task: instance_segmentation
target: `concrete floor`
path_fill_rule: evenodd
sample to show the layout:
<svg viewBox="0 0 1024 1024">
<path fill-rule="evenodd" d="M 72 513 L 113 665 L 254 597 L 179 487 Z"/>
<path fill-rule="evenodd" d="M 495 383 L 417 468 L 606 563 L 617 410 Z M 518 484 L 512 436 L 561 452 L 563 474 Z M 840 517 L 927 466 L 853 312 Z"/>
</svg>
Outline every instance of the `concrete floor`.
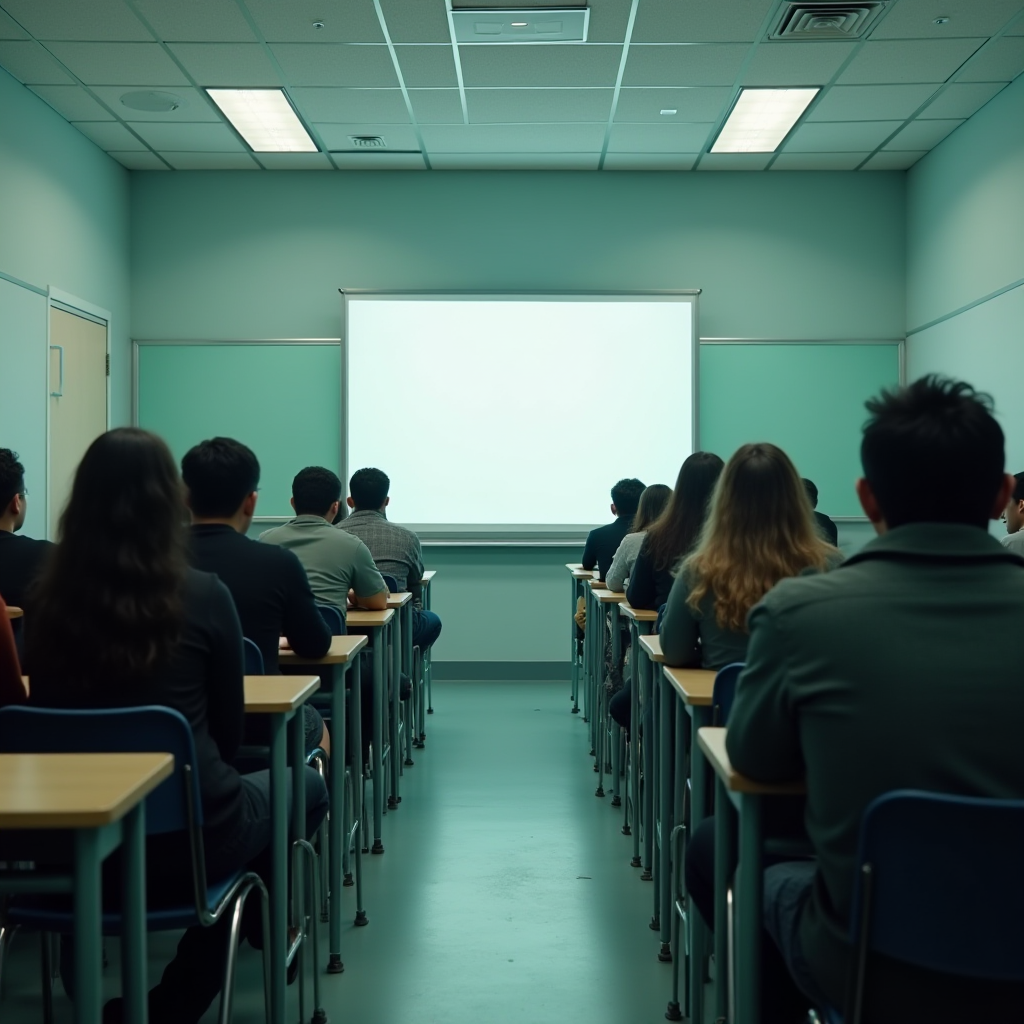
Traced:
<svg viewBox="0 0 1024 1024">
<path fill-rule="evenodd" d="M 595 782 L 582 716 L 569 714 L 568 683 L 436 683 L 426 745 L 402 780 L 403 804 L 384 818 L 384 856 L 364 858 L 368 928 L 345 927 L 342 976 L 322 976 L 323 1002 L 331 1021 L 364 1024 L 577 1024 L 655 1024 L 664 1020 L 671 967 L 657 962 L 658 936 L 648 929 L 652 892 L 630 865 L 631 841 L 619 833 L 622 811 L 594 796 Z M 23 936 L 12 946 L 0 1007 L 3 1024 L 36 1024 L 41 1018 L 37 940 Z M 235 1019 L 240 1024 L 263 1022 L 259 956 L 246 946 L 241 949 Z M 151 937 L 151 979 L 174 949 L 175 936 Z M 111 941 L 106 983 L 116 995 L 118 950 Z M 57 983 L 57 1021 L 71 1021 L 71 1007 Z M 298 1020 L 298 1005 L 295 987 L 289 990 L 289 1021 Z M 349 923 L 353 889 L 342 893 Z M 203 1020 L 216 1020 L 216 1004 Z"/>
</svg>

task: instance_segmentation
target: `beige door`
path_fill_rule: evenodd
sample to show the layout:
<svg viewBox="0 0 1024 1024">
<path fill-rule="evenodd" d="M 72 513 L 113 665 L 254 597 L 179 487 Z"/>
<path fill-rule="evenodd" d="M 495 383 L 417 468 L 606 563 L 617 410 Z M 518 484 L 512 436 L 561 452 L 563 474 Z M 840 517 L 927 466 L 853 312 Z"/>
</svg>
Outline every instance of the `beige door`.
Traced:
<svg viewBox="0 0 1024 1024">
<path fill-rule="evenodd" d="M 49 503 L 49 537 L 56 540 L 58 522 L 69 495 L 74 474 L 84 452 L 94 439 L 107 429 L 107 326 L 56 308 L 50 308 L 50 387 L 49 410 L 50 419 L 48 491 Z"/>
</svg>

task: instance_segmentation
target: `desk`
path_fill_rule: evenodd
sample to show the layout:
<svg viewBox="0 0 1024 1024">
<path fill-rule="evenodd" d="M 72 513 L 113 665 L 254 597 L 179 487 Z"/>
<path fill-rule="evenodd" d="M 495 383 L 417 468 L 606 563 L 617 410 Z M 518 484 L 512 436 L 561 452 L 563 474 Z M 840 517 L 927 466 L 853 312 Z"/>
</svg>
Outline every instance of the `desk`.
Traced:
<svg viewBox="0 0 1024 1024">
<path fill-rule="evenodd" d="M 144 1024 L 148 1018 L 147 933 L 145 886 L 145 797 L 173 772 L 173 757 L 166 753 L 142 753 L 82 754 L 0 754 L 0 829 L 64 829 L 74 831 L 74 865 L 72 878 L 53 877 L 32 879 L 31 875 L 0 877 L 0 891 L 73 891 L 76 984 L 75 1019 L 78 1024 L 97 1024 L 101 1021 L 102 919 L 101 864 L 117 846 L 124 844 L 122 967 L 126 1018 Z"/>
<path fill-rule="evenodd" d="M 572 713 L 579 714 L 579 694 L 580 674 L 582 666 L 582 659 L 580 655 L 575 618 L 579 597 L 583 596 L 583 587 L 586 581 L 593 578 L 593 572 L 582 568 L 582 563 L 566 563 L 566 568 L 569 572 L 571 604 L 570 617 L 570 658 L 572 669 L 571 693 L 570 698 L 573 702 Z M 585 706 L 584 721 L 587 718 Z"/>
<path fill-rule="evenodd" d="M 343 823 L 349 820 L 345 813 L 346 789 L 344 777 L 347 763 L 346 745 L 350 743 L 353 756 L 352 815 L 353 830 L 363 830 L 362 779 L 361 684 L 359 651 L 368 644 L 366 635 L 333 636 L 328 654 L 316 660 L 303 659 L 290 651 L 280 651 L 279 663 L 291 665 L 321 665 L 342 666 L 341 677 L 333 679 L 331 694 L 331 719 L 333 748 L 330 760 L 329 877 L 330 945 L 327 973 L 339 973 L 344 969 L 341 957 L 341 903 L 343 851 L 347 851 L 352 836 L 343 838 Z M 361 862 L 362 839 L 357 836 L 355 845 L 356 925 L 366 925 L 368 921 L 363 905 Z M 346 729 L 346 693 L 345 676 L 352 670 L 352 712 Z"/>
<path fill-rule="evenodd" d="M 384 803 L 384 717 L 386 706 L 385 672 L 386 668 L 385 629 L 389 627 L 395 615 L 394 609 L 389 608 L 382 611 L 371 611 L 350 609 L 346 617 L 349 630 L 368 631 L 371 637 L 373 666 L 373 730 L 371 760 L 374 802 L 374 839 L 370 852 L 377 855 L 385 853 L 381 838 Z M 399 686 L 399 681 L 395 680 L 394 686 Z"/>
<path fill-rule="evenodd" d="M 8 620 L 15 620 L 23 617 L 23 611 L 20 607 L 12 606 L 6 606 L 7 616 Z"/>
<path fill-rule="evenodd" d="M 795 796 L 806 793 L 804 782 L 771 785 L 758 783 L 736 772 L 732 766 L 725 748 L 726 729 L 705 727 L 698 730 L 698 743 L 716 776 L 715 853 L 715 934 L 717 1002 L 723 1003 L 724 980 L 731 975 L 735 978 L 735 1006 L 728 1007 L 729 1022 L 759 1023 L 760 965 L 759 959 L 762 930 L 763 867 L 762 802 L 764 797 Z M 735 921 L 735 964 L 733 972 L 726 969 L 728 955 L 727 894 L 731 856 L 737 833 L 738 816 L 738 857 L 733 905 Z"/>
<path fill-rule="evenodd" d="M 305 740 L 303 716 L 296 713 L 310 696 L 321 686 L 318 676 L 277 676 L 246 676 L 244 682 L 245 713 L 268 715 L 270 720 L 271 892 L 271 924 L 270 947 L 271 975 L 271 1024 L 284 1024 L 287 962 L 296 955 L 304 940 L 302 930 L 290 950 L 287 941 L 287 885 L 289 848 L 286 807 L 286 773 L 287 761 L 286 724 L 291 721 L 293 757 L 292 833 L 294 839 L 305 838 L 305 794 L 303 777 Z M 296 888 L 296 915 L 300 924 L 304 921 L 300 897 L 302 888 L 300 883 Z"/>
<path fill-rule="evenodd" d="M 417 700 L 413 648 L 413 596 L 410 591 L 388 594 L 387 607 L 395 609 L 399 616 L 399 642 L 394 645 L 396 656 L 396 678 L 400 680 L 403 668 L 408 676 L 411 686 L 408 721 L 402 710 L 399 685 L 392 688 L 392 723 L 393 777 L 397 780 L 402 773 L 402 745 L 399 741 L 397 724 L 401 715 L 404 728 L 405 766 L 413 766 L 412 754 L 415 737 L 416 708 Z M 396 783 L 394 796 L 398 795 Z"/>
<path fill-rule="evenodd" d="M 608 699 L 602 678 L 599 693 L 600 719 L 598 757 L 599 773 L 598 796 L 603 796 L 603 770 L 608 758 L 604 755 L 605 740 L 612 742 L 611 760 L 612 795 L 611 806 L 616 807 L 621 806 L 619 782 L 624 741 L 617 727 L 612 727 L 610 737 L 607 710 Z M 592 587 L 602 624 L 602 632 L 605 627 L 605 609 L 607 609 L 610 622 L 611 664 L 621 671 L 623 654 L 621 644 L 619 621 L 619 608 L 625 601 L 625 593 L 610 591 L 603 582 L 593 580 Z M 604 668 L 603 643 L 599 664 Z"/>
<path fill-rule="evenodd" d="M 604 618 L 595 596 L 597 591 L 606 589 L 606 584 L 592 575 L 583 581 L 586 621 L 584 640 L 583 672 L 585 684 L 585 712 L 584 719 L 589 725 L 591 744 L 590 755 L 598 756 L 599 732 L 604 720 L 603 680 Z M 599 786 L 596 795 L 604 797 L 603 786 Z M 595 765 L 595 772 L 600 768 Z"/>
<path fill-rule="evenodd" d="M 423 715 L 423 705 L 426 704 L 426 714 L 433 714 L 432 701 L 432 677 L 431 654 L 429 650 L 422 654 L 423 678 L 426 690 L 426 700 L 420 699 L 420 711 L 419 732 L 421 741 L 425 739 L 425 719 Z M 430 585 L 437 571 L 433 570 L 425 570 L 420 580 L 421 588 L 421 603 L 424 610 L 431 610 L 431 589 Z"/>
</svg>

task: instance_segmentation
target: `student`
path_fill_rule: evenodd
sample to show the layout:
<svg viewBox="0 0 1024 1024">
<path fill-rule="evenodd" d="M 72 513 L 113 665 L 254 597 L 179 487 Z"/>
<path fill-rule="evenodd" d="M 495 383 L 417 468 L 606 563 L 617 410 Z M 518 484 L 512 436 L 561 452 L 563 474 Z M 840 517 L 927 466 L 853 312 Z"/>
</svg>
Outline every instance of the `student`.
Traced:
<svg viewBox="0 0 1024 1024">
<path fill-rule="evenodd" d="M 368 548 L 379 571 L 394 577 L 400 592 L 411 591 L 413 595 L 413 645 L 424 651 L 436 641 L 441 631 L 441 620 L 434 612 L 423 609 L 420 590 L 423 573 L 422 549 L 418 536 L 406 528 L 388 521 L 385 511 L 390 502 L 389 494 L 390 480 L 380 469 L 366 468 L 355 471 L 350 480 L 350 495 L 346 501 L 352 513 L 337 524 L 337 528 L 360 538 Z"/>
<path fill-rule="evenodd" d="M 60 524 L 61 539 L 40 580 L 34 612 L 26 624 L 27 663 L 32 677 L 31 704 L 51 708 L 110 708 L 159 704 L 181 711 L 193 728 L 203 812 L 206 868 L 211 883 L 249 865 L 269 879 L 270 808 L 268 771 L 240 776 L 231 765 L 242 736 L 243 708 L 242 635 L 231 594 L 215 576 L 188 567 L 181 482 L 165 442 L 141 429 L 123 428 L 107 432 L 89 446 L 76 473 L 70 498 Z M 151 1024 L 195 1024 L 219 992 L 231 915 L 226 913 L 215 927 L 189 927 L 149 999 Z M 191 902 L 192 894 L 187 835 L 176 833 L 148 839 L 147 866 L 150 907 L 160 900 Z M 311 837 L 328 809 L 327 789 L 316 771 L 303 767 L 307 805 L 306 836 Z M 104 1022 L 123 1020 L 120 999 L 104 1007 Z M 109 884 L 115 883 L 117 856 L 104 863 Z"/>
<path fill-rule="evenodd" d="M 1004 438 L 989 399 L 960 382 L 929 376 L 870 401 L 861 449 L 864 477 L 856 483 L 861 504 L 879 536 L 833 573 L 781 582 L 750 615 L 750 647 L 728 727 L 727 750 L 737 771 L 763 782 L 808 777 L 807 830 L 818 859 L 770 866 L 765 875 L 766 926 L 808 1000 L 842 1008 L 852 956 L 847 940 L 859 829 L 867 805 L 882 793 L 905 788 L 990 798 L 1020 798 L 1024 790 L 1024 687 L 1020 683 L 1024 652 L 1024 561 L 988 535 L 986 523 L 1002 515 L 1016 484 L 1004 471 Z M 876 956 L 869 964 L 864 1019 L 944 1022 L 1021 1020 L 1024 985 L 959 979 Z M 934 499 L 937 480 L 943 481 L 943 500 Z M 972 894 L 953 892 L 950 899 L 970 899 Z"/>
<path fill-rule="evenodd" d="M 606 578 L 607 589 L 616 592 L 624 592 L 648 528 L 656 521 L 663 511 L 672 493 L 671 488 L 663 484 L 654 484 L 645 488 L 641 495 L 637 510 L 629 533 L 624 537 L 615 553 Z"/>
<path fill-rule="evenodd" d="M 672 496 L 664 512 L 648 530 L 637 558 L 627 592 L 627 599 L 633 608 L 657 610 L 667 601 L 673 580 L 673 572 L 679 560 L 689 552 L 696 543 L 706 516 L 710 499 L 724 465 L 720 456 L 705 452 L 696 452 L 687 458 L 680 469 Z"/>
<path fill-rule="evenodd" d="M 253 451 L 233 439 L 217 437 L 194 446 L 182 459 L 182 474 L 193 525 L 190 531 L 190 561 L 197 569 L 217 575 L 231 592 L 244 635 L 259 647 L 267 674 L 278 674 L 279 639 L 284 635 L 293 651 L 304 658 L 322 658 L 330 649 L 331 633 L 318 610 L 303 566 L 292 552 L 276 546 L 259 544 L 247 538 L 257 503 L 260 468 Z M 314 707 L 304 704 L 307 753 L 319 746 L 329 753 L 329 740 L 322 719 Z M 259 719 L 246 724 L 258 727 Z"/>
<path fill-rule="evenodd" d="M 645 485 L 636 478 L 618 480 L 611 491 L 612 504 L 610 508 L 616 519 L 611 523 L 593 530 L 588 535 L 582 559 L 583 568 L 588 571 L 598 567 L 600 579 L 604 580 L 610 567 L 617 548 L 630 529 Z"/>
<path fill-rule="evenodd" d="M 16 453 L 6 448 L 0 448 L 0 591 L 9 605 L 25 609 L 31 605 L 30 587 L 39 574 L 53 547 L 51 542 L 19 536 L 18 532 L 24 524 L 27 512 L 27 492 L 24 481 L 24 469 Z"/>
<path fill-rule="evenodd" d="M 1003 514 L 1006 526 L 1007 534 L 1002 540 L 1003 545 L 1015 553 L 1024 556 L 1024 472 L 1015 475 L 1014 479 L 1015 483 L 1014 488 Z"/>
<path fill-rule="evenodd" d="M 7 614 L 7 605 L 0 595 L 0 707 L 26 703 L 27 696 L 22 679 L 20 665 L 11 624 Z"/>
<path fill-rule="evenodd" d="M 836 524 L 827 516 L 817 511 L 818 500 L 819 496 L 817 486 L 810 480 L 804 477 L 802 481 L 813 511 L 813 515 L 817 526 L 826 541 L 834 547 L 838 547 L 838 530 Z"/>
<path fill-rule="evenodd" d="M 332 471 L 322 467 L 306 467 L 293 479 L 291 504 L 297 515 L 291 522 L 262 533 L 259 541 L 284 547 L 294 552 L 304 567 L 317 602 L 334 606 L 345 619 L 350 599 L 354 607 L 372 610 L 386 609 L 388 591 L 367 547 L 357 536 L 331 527 L 339 511 L 342 488 L 340 480 Z"/>
</svg>

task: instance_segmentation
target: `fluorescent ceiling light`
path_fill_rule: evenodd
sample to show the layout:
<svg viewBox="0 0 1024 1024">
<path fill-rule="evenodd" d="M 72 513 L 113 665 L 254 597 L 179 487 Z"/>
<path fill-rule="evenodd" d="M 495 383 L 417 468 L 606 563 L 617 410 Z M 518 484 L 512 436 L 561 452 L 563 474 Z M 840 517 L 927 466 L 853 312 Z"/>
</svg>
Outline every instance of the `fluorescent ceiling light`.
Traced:
<svg viewBox="0 0 1024 1024">
<path fill-rule="evenodd" d="M 317 152 L 318 148 L 295 113 L 281 89 L 222 89 L 208 88 L 207 93 L 254 152 Z"/>
<path fill-rule="evenodd" d="M 774 152 L 820 90 L 816 88 L 785 88 L 781 89 L 753 88 L 743 89 L 733 109 L 710 151 L 720 153 Z"/>
</svg>

